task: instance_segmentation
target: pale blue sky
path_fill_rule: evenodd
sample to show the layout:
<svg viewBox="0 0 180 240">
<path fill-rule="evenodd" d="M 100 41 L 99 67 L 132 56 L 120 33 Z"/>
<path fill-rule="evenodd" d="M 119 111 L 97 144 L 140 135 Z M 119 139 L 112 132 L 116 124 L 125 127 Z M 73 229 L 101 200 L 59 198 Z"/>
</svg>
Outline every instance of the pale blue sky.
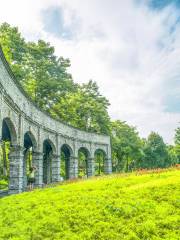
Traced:
<svg viewBox="0 0 180 240">
<path fill-rule="evenodd" d="M 180 125 L 180 8 L 180 0 L 90 0 L 19 0 L 9 1 L 11 0 L 1 1 L 0 16 L 0 22 L 6 21 L 13 25 L 18 26 L 24 37 L 28 40 L 36 40 L 40 38 L 50 42 L 55 47 L 57 55 L 70 58 L 72 65 L 70 70 L 76 82 L 86 82 L 90 79 L 97 81 L 101 91 L 110 101 L 109 113 L 113 119 L 117 119 L 126 120 L 129 124 L 137 126 L 141 136 L 146 137 L 152 131 L 159 132 L 164 138 L 166 142 L 173 143 L 174 128 Z"/>
</svg>

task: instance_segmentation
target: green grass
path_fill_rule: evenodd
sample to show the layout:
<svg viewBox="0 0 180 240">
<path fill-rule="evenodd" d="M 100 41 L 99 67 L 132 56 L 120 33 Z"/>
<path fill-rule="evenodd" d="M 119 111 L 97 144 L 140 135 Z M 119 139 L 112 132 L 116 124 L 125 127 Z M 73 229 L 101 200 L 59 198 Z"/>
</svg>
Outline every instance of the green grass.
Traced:
<svg viewBox="0 0 180 240">
<path fill-rule="evenodd" d="M 99 239 L 112 240 L 135 240 L 139 239 L 144 240 L 156 240 L 163 239 L 174 240 L 180 239 L 180 171 L 175 170 L 167 172 L 152 174 L 145 174 L 138 176 L 134 174 L 124 175 L 114 175 L 62 185 L 55 187 L 12 196 L 0 199 L 0 239 L 23 240 L 46 240 L 54 239 L 79 240 Z"/>
</svg>

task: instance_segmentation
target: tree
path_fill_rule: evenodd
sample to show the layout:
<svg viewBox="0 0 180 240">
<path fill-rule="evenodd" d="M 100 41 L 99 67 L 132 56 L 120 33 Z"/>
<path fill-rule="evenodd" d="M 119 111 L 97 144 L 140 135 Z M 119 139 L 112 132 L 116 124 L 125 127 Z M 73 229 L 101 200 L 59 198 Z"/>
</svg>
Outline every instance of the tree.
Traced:
<svg viewBox="0 0 180 240">
<path fill-rule="evenodd" d="M 180 127 L 178 127 L 175 131 L 175 139 L 174 137 L 175 143 L 175 152 L 177 156 L 178 160 L 178 163 L 180 163 Z"/>
<path fill-rule="evenodd" d="M 180 145 L 180 127 L 178 127 L 175 131 L 175 143 L 176 145 Z"/>
<path fill-rule="evenodd" d="M 166 162 L 166 167 L 171 166 L 172 166 L 178 163 L 178 156 L 176 151 L 176 147 L 172 145 L 168 145 L 170 146 L 167 146 L 168 154 L 168 158 Z"/>
<path fill-rule="evenodd" d="M 145 168 L 153 168 L 166 167 L 168 162 L 168 152 L 167 147 L 163 140 L 163 139 L 158 133 L 152 132 L 151 132 L 147 139 L 145 143 L 144 150 L 144 155 L 142 163 L 142 167 Z"/>
<path fill-rule="evenodd" d="M 65 93 L 73 90 L 75 86 L 73 82 L 72 77 L 66 70 L 70 67 L 70 63 L 69 59 L 65 59 L 62 57 L 56 58 L 54 47 L 42 40 L 40 40 L 36 43 L 32 42 L 25 42 L 18 30 L 18 28 L 12 27 L 7 23 L 3 23 L 0 27 L 0 42 L 2 46 L 5 56 L 10 65 L 17 80 L 20 82 L 24 89 L 34 101 L 37 105 L 45 110 L 50 112 L 51 106 L 58 102 L 60 97 L 64 95 Z"/>
<path fill-rule="evenodd" d="M 55 117 L 61 119 L 70 124 L 74 126 L 88 131 L 93 132 L 108 134 L 110 130 L 110 119 L 107 110 L 109 103 L 107 99 L 100 94 L 97 84 L 93 81 L 89 81 L 88 83 L 81 86 L 77 86 L 76 92 L 70 92 L 64 95 L 66 96 L 60 98 L 58 103 L 53 106 L 51 110 L 51 114 Z"/>
<path fill-rule="evenodd" d="M 24 60 L 26 55 L 26 44 L 24 39 L 18 31 L 18 28 L 16 27 L 12 27 L 8 24 L 6 23 L 4 23 L 0 25 L 0 43 L 3 49 L 3 51 L 7 60 L 10 65 L 15 76 L 18 81 L 23 81 L 25 78 L 26 72 L 26 68 L 24 64 Z"/>
<path fill-rule="evenodd" d="M 65 59 L 61 57 L 57 58 L 54 54 L 54 47 L 50 46 L 50 44 L 43 41 L 39 40 L 37 44 L 32 42 L 27 44 L 27 52 L 25 64 L 26 64 L 28 70 L 27 73 L 26 80 L 23 85 L 26 90 L 38 106 L 50 112 L 50 110 L 53 106 L 55 104 L 59 101 L 59 98 L 64 96 L 66 92 L 73 91 L 75 84 L 73 83 L 71 75 L 66 71 L 70 67 L 70 63 L 69 59 Z"/>
<path fill-rule="evenodd" d="M 123 122 L 119 120 L 116 121 L 112 122 L 111 121 L 112 142 L 112 146 L 113 166 L 113 170 L 118 172 L 122 170 L 128 171 L 132 169 L 133 168 L 135 168 L 138 162 L 139 158 L 141 158 L 141 140 L 135 127 L 130 126 L 125 122 Z"/>
</svg>

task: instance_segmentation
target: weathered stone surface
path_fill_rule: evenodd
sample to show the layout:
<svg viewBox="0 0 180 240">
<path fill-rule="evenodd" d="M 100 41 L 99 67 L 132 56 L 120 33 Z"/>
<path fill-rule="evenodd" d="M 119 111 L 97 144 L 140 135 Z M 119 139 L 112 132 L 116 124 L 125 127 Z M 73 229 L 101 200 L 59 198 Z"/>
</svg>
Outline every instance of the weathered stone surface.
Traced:
<svg viewBox="0 0 180 240">
<path fill-rule="evenodd" d="M 23 166 L 23 159 L 24 135 L 28 132 L 33 143 L 33 163 L 38 168 L 35 177 L 36 179 L 35 186 L 42 186 L 43 182 L 43 144 L 45 140 L 48 140 L 52 148 L 53 153 L 51 161 L 52 161 L 52 167 L 51 180 L 55 182 L 60 180 L 60 160 L 61 148 L 64 144 L 68 145 L 71 150 L 71 155 L 69 165 L 69 178 L 76 178 L 78 175 L 78 150 L 83 147 L 88 151 L 89 155 L 88 176 L 94 175 L 94 154 L 97 149 L 101 149 L 106 155 L 105 171 L 108 175 L 112 171 L 111 160 L 111 152 L 110 137 L 108 136 L 91 133 L 86 132 L 73 127 L 65 123 L 53 119 L 44 112 L 39 109 L 29 98 L 16 81 L 4 57 L 2 50 L 0 49 L 0 127 L 2 130 L 2 125 L 3 119 L 6 119 L 7 124 L 11 134 L 11 144 L 14 146 L 18 146 L 15 150 L 10 153 L 10 182 L 9 187 L 11 192 L 19 192 L 23 191 L 25 183 Z"/>
<path fill-rule="evenodd" d="M 32 157 L 33 162 L 33 166 L 36 166 L 37 170 L 35 172 L 35 186 L 38 187 L 42 187 L 43 183 L 43 153 L 39 152 L 33 152 Z"/>
<path fill-rule="evenodd" d="M 23 158 L 24 160 L 23 148 L 20 146 L 14 146 L 11 150 L 9 155 L 10 167 L 10 173 L 9 188 L 9 192 L 12 193 L 18 193 L 23 191 L 24 190 L 23 181 Z"/>
</svg>

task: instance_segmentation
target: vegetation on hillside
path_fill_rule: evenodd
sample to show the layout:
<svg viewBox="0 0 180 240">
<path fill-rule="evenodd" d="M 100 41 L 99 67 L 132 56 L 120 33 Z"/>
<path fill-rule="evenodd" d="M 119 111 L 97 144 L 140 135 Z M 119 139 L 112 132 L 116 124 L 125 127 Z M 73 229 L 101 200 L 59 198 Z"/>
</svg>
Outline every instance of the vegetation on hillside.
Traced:
<svg viewBox="0 0 180 240">
<path fill-rule="evenodd" d="M 115 175 L 67 184 L 52 188 L 37 190 L 33 192 L 25 193 L 0 199 L 0 239 L 23 240 L 65 239 L 92 240 L 98 239 L 109 240 L 149 240 L 178 240 L 180 235 L 180 198 L 180 172 L 177 170 L 172 170 L 161 172 L 159 170 L 154 173 L 150 172 L 146 173 L 141 171 L 133 174 Z"/>
</svg>

